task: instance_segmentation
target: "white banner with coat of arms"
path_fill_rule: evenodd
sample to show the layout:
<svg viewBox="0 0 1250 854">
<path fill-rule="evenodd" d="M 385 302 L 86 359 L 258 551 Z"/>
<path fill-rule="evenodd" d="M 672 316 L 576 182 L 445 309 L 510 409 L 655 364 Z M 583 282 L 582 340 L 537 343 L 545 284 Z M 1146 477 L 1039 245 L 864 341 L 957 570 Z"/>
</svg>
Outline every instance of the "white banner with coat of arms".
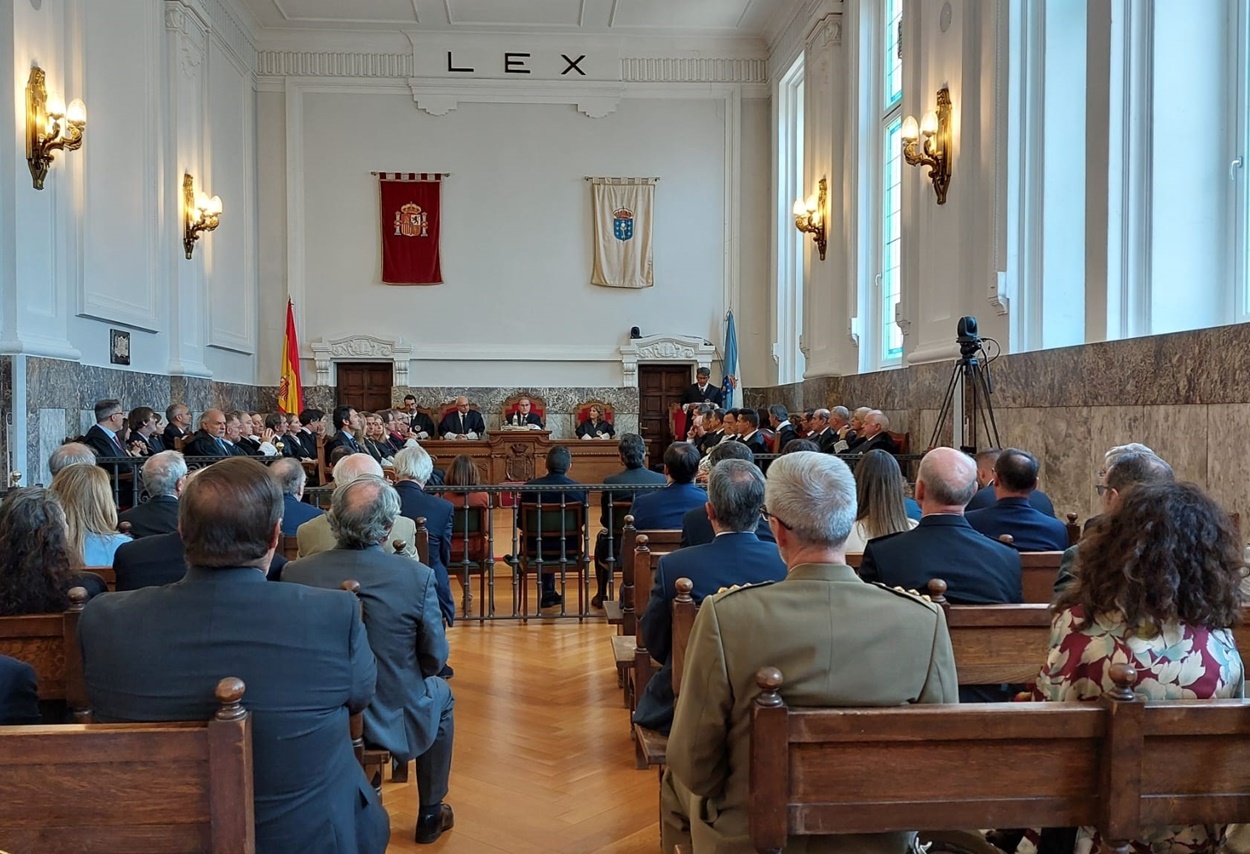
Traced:
<svg viewBox="0 0 1250 854">
<path fill-rule="evenodd" d="M 653 286 L 652 229 L 655 182 L 654 178 L 592 178 L 592 204 L 594 223 L 594 257 L 591 283 L 608 287 L 641 288 Z"/>
</svg>

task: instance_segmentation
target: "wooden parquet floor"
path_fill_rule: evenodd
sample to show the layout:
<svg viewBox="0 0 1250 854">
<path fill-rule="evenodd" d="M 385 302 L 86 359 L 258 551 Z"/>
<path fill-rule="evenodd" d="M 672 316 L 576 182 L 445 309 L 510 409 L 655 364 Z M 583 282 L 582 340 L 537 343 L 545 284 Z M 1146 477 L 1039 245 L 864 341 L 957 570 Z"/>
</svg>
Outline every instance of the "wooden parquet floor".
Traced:
<svg viewBox="0 0 1250 854">
<path fill-rule="evenodd" d="M 600 620 L 583 623 L 567 620 L 493 624 L 458 623 L 449 633 L 454 680 L 456 735 L 448 803 L 455 809 L 456 826 L 433 845 L 417 846 L 413 840 L 417 802 L 415 774 L 407 784 L 384 783 L 383 799 L 392 820 L 391 852 L 550 854 L 652 854 L 659 849 L 657 774 L 635 769 L 626 711 L 613 667 L 608 636 L 616 630 Z"/>
</svg>

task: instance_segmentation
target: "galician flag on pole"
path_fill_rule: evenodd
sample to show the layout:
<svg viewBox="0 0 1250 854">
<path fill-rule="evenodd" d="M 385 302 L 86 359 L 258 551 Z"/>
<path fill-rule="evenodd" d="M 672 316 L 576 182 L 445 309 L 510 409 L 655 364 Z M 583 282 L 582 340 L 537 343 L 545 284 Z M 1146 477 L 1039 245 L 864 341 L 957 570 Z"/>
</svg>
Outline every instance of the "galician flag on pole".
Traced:
<svg viewBox="0 0 1250 854">
<path fill-rule="evenodd" d="M 278 408 L 281 413 L 296 414 L 303 410 L 302 385 L 300 377 L 299 354 L 292 300 L 288 299 L 288 307 L 281 370 L 281 375 L 278 393 Z"/>
<path fill-rule="evenodd" d="M 738 352 L 735 323 L 733 313 L 729 311 L 726 316 L 726 328 L 724 350 L 722 364 L 723 374 L 722 387 L 725 409 L 738 408 L 740 404 L 740 397 L 737 392 L 738 386 L 737 368 Z"/>
<path fill-rule="evenodd" d="M 652 228 L 655 179 L 643 178 L 592 178 L 592 193 L 594 253 L 591 283 L 609 287 L 640 289 L 653 286 Z"/>
</svg>

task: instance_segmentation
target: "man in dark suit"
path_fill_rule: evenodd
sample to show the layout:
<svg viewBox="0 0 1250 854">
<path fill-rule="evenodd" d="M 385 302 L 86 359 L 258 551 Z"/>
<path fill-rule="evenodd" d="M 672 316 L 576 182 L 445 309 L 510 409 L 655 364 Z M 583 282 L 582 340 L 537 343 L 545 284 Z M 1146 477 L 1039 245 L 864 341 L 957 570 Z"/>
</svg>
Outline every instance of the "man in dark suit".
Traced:
<svg viewBox="0 0 1250 854">
<path fill-rule="evenodd" d="M 172 585 L 97 597 L 82 613 L 79 628 L 87 688 L 97 722 L 208 721 L 215 709 L 214 687 L 220 678 L 236 676 L 247 684 L 243 702 L 251 713 L 256 848 L 258 852 L 352 851 L 382 854 L 389 839 L 389 818 L 355 757 L 348 734 L 349 714 L 364 710 L 374 696 L 377 668 L 354 596 L 295 584 L 268 584 L 264 572 L 280 540 L 281 492 L 263 466 L 251 459 L 226 459 L 193 477 L 181 499 L 180 520 L 189 567 L 185 578 Z"/>
<path fill-rule="evenodd" d="M 95 402 L 94 410 L 96 422 L 87 432 L 83 440 L 94 452 L 98 458 L 111 457 L 128 457 L 129 455 L 121 440 L 120 434 L 126 423 L 126 414 L 120 402 L 115 399 L 106 399 Z"/>
<path fill-rule="evenodd" d="M 484 421 L 479 411 L 470 409 L 469 399 L 464 396 L 458 396 L 455 401 L 456 407 L 443 418 L 438 428 L 439 435 L 445 439 L 477 439 L 484 438 L 485 428 Z"/>
<path fill-rule="evenodd" d="M 696 375 L 697 381 L 684 391 L 680 402 L 687 412 L 692 412 L 698 405 L 706 403 L 719 407 L 723 404 L 723 392 L 721 388 L 709 384 L 710 369 L 702 366 L 697 369 Z"/>
<path fill-rule="evenodd" d="M 755 455 L 771 453 L 772 451 L 766 438 L 759 430 L 759 415 L 754 409 L 744 408 L 738 413 L 739 435 L 739 441 L 743 442 Z"/>
<path fill-rule="evenodd" d="M 402 412 L 407 416 L 409 428 L 413 434 L 413 438 L 420 440 L 431 438 L 437 438 L 439 434 L 431 417 L 427 414 L 419 410 L 416 399 L 413 395 L 406 395 L 403 401 Z"/>
<path fill-rule="evenodd" d="M 324 421 L 325 413 L 319 409 L 307 408 L 299 413 L 298 419 L 301 426 L 298 432 L 298 436 L 303 452 L 300 456 L 307 459 L 317 459 L 317 438 L 324 430 Z"/>
<path fill-rule="evenodd" d="M 567 558 L 581 554 L 582 531 L 565 531 L 565 535 L 545 536 L 527 535 L 523 546 L 529 554 L 542 554 L 545 566 L 551 571 L 541 574 L 540 608 L 552 608 L 562 606 L 562 595 L 556 591 L 556 577 L 562 554 Z M 556 445 L 549 450 L 546 459 L 547 475 L 526 481 L 526 486 L 553 486 L 574 485 L 578 482 L 567 475 L 572 465 L 571 453 L 566 446 Z M 587 505 L 586 493 L 581 490 L 541 490 L 521 493 L 521 504 L 541 504 L 545 510 L 556 510 L 576 504 Z M 576 573 L 580 570 L 575 556 L 566 569 Z"/>
<path fill-rule="evenodd" d="M 716 537 L 707 505 L 691 508 L 683 517 L 681 526 L 682 534 L 680 544 L 681 548 L 711 543 Z M 738 460 L 754 464 L 754 455 L 744 444 L 736 442 L 727 442 L 713 448 L 708 457 L 710 467 L 709 474 L 719 464 L 728 460 Z M 775 542 L 769 522 L 761 515 L 757 520 L 756 535 L 762 541 Z"/>
<path fill-rule="evenodd" d="M 403 764 L 415 757 L 419 808 L 415 841 L 430 844 L 454 824 L 451 807 L 443 803 L 448 787 L 454 731 L 453 698 L 447 682 L 438 675 L 446 663 L 448 651 L 434 573 L 427 567 L 391 553 L 384 547 L 401 507 L 396 490 L 379 477 L 364 476 L 334 490 L 330 517 L 338 547 L 288 564 L 282 580 L 334 590 L 347 578 L 358 582 L 368 640 L 378 664 L 377 692 L 363 714 L 363 734 L 366 744 L 383 747 Z"/>
<path fill-rule="evenodd" d="M 544 425 L 541 417 L 532 411 L 532 401 L 527 397 L 523 397 L 518 400 L 517 410 L 505 418 L 505 425 L 516 427 L 528 427 L 534 429 L 543 429 Z"/>
<path fill-rule="evenodd" d="M 779 404 L 775 404 L 769 407 L 769 417 L 770 423 L 777 436 L 776 447 L 778 453 L 782 452 L 788 442 L 798 437 L 798 433 L 789 420 L 789 413 L 785 406 Z"/>
<path fill-rule="evenodd" d="M 177 531 L 178 499 L 185 486 L 188 472 L 184 456 L 179 451 L 162 451 L 148 458 L 142 469 L 143 485 L 150 498 L 145 502 L 136 505 L 118 515 L 118 523 L 130 523 L 129 533 L 134 539 Z"/>
<path fill-rule="evenodd" d="M 451 558 L 451 543 L 454 506 L 447 499 L 424 492 L 424 487 L 431 477 L 433 466 L 432 459 L 424 449 L 419 446 L 403 449 L 394 456 L 394 469 L 397 480 L 395 488 L 400 500 L 400 514 L 413 521 L 424 516 L 429 536 L 429 562 L 437 584 L 438 598 L 443 617 L 450 626 L 455 620 L 455 601 L 451 591 L 448 566 Z"/>
<path fill-rule="evenodd" d="M 997 448 L 990 448 L 976 454 L 974 458 L 977 466 L 977 480 L 979 489 L 967 506 L 965 512 L 969 513 L 993 506 L 997 499 L 994 487 L 994 467 L 1003 450 Z M 1049 516 L 1055 517 L 1053 503 L 1043 491 L 1035 488 L 1029 493 L 1029 504 L 1038 511 Z"/>
<path fill-rule="evenodd" d="M 36 673 L 28 663 L 6 656 L 0 655 L 0 726 L 38 724 L 41 720 L 37 689 Z"/>
<path fill-rule="evenodd" d="M 636 492 L 630 491 L 605 491 L 600 494 L 601 509 L 600 522 L 602 527 L 597 536 L 594 555 L 598 591 L 591 601 L 592 608 L 602 608 L 607 595 L 607 589 L 610 567 L 613 571 L 620 566 L 621 538 L 610 533 L 621 528 L 626 511 L 612 508 L 612 502 L 633 501 Z M 646 468 L 646 445 L 639 434 L 632 433 L 621 434 L 619 442 L 619 456 L 625 469 L 604 478 L 604 484 L 623 484 L 660 485 L 666 482 L 664 475 Z"/>
<path fill-rule="evenodd" d="M 276 480 L 283 495 L 283 509 L 282 532 L 284 536 L 296 536 L 299 526 L 324 514 L 321 509 L 302 501 L 306 482 L 306 474 L 302 465 L 295 459 L 285 458 L 269 465 L 269 472 Z"/>
<path fill-rule="evenodd" d="M 126 443 L 128 449 L 132 455 L 146 456 L 166 450 L 159 428 L 160 417 L 151 407 L 141 406 L 132 410 L 127 418 L 128 432 Z"/>
<path fill-rule="evenodd" d="M 703 416 L 704 434 L 698 438 L 697 446 L 702 456 L 707 456 L 714 447 L 722 442 L 726 437 L 724 421 L 725 412 L 717 406 Z"/>
<path fill-rule="evenodd" d="M 832 427 L 830 421 L 831 415 L 829 409 L 821 408 L 815 410 L 809 422 L 810 428 L 809 438 L 817 443 L 821 451 L 827 453 L 834 453 L 834 445 L 839 441 L 837 433 Z"/>
<path fill-rule="evenodd" d="M 929 581 L 938 577 L 947 583 L 946 599 L 957 604 L 1010 604 L 1023 602 L 1020 554 L 1010 547 L 981 535 L 963 518 L 964 506 L 976 489 L 975 465 L 968 456 L 952 448 L 935 448 L 922 459 L 914 491 L 924 513 L 917 528 L 871 540 L 864 549 L 860 571 L 862 580 L 924 592 Z M 993 701 L 1010 699 L 1008 688 L 973 688 L 960 688 L 961 699 L 968 701 Z"/>
<path fill-rule="evenodd" d="M 640 618 L 641 629 L 648 653 L 663 666 L 652 678 L 638 701 L 634 719 L 638 724 L 667 734 L 672 721 L 674 701 L 672 686 L 672 635 L 671 604 L 676 594 L 675 581 L 683 576 L 693 582 L 692 596 L 697 604 L 723 587 L 783 580 L 787 574 L 775 542 L 762 542 L 755 533 L 764 503 L 765 483 L 763 474 L 750 460 L 730 459 L 715 463 L 709 475 L 706 511 L 716 535 L 710 543 L 677 550 L 660 559 L 647 605 Z"/>
<path fill-rule="evenodd" d="M 219 409 L 208 409 L 203 412 L 199 421 L 199 429 L 191 440 L 184 445 L 183 453 L 189 457 L 224 457 L 232 455 L 224 440 L 227 423 L 225 413 Z"/>
<path fill-rule="evenodd" d="M 358 439 L 361 433 L 363 422 L 357 410 L 353 407 L 341 404 L 334 409 L 332 419 L 336 431 L 332 438 L 326 442 L 325 451 L 327 460 L 336 448 L 342 446 L 349 448 L 355 454 L 363 451 Z"/>
<path fill-rule="evenodd" d="M 966 513 L 966 519 L 973 528 L 994 540 L 1006 533 L 1013 537 L 1012 547 L 1021 552 L 1050 551 L 1062 551 L 1068 547 L 1067 529 L 1055 516 L 1042 514 L 1030 504 L 1029 496 L 1037 487 L 1038 462 L 1032 454 L 1018 449 L 1005 449 L 997 459 L 994 470 L 997 502 L 988 508 Z"/>
<path fill-rule="evenodd" d="M 191 417 L 190 410 L 184 404 L 172 404 L 164 411 L 167 423 L 162 434 L 164 449 L 177 450 L 175 439 L 182 437 L 191 438 Z"/>
<path fill-rule="evenodd" d="M 630 512 L 634 519 L 634 526 L 639 530 L 673 530 L 680 529 L 684 515 L 688 510 L 705 505 L 707 500 L 706 493 L 692 482 L 697 474 L 700 457 L 697 450 L 690 442 L 674 442 L 665 450 L 664 461 L 669 486 L 661 490 L 637 494 Z"/>
<path fill-rule="evenodd" d="M 863 454 L 875 449 L 879 449 L 891 454 L 899 454 L 899 448 L 889 433 L 889 419 L 879 410 L 872 410 L 865 416 L 860 434 L 861 440 L 850 447 L 849 453 L 857 454 Z"/>
<path fill-rule="evenodd" d="M 114 554 L 113 567 L 116 578 L 116 590 L 125 591 L 166 585 L 182 580 L 187 570 L 184 546 L 180 533 L 176 532 L 154 535 L 122 544 Z M 280 580 L 282 571 L 288 560 L 276 550 L 265 572 L 271 580 Z"/>
</svg>

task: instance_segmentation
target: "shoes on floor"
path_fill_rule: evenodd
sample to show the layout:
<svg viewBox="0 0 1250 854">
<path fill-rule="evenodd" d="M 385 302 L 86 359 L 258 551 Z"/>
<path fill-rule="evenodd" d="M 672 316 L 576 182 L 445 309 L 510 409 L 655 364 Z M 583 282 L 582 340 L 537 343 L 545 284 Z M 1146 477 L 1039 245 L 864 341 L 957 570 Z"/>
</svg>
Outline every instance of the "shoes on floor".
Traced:
<svg viewBox="0 0 1250 854">
<path fill-rule="evenodd" d="M 446 664 L 441 671 L 436 675 L 446 680 L 453 678 L 454 674 L 453 668 Z"/>
<path fill-rule="evenodd" d="M 605 596 L 601 594 L 596 594 L 591 600 L 591 609 L 602 610 L 604 607 Z"/>
<path fill-rule="evenodd" d="M 562 596 L 554 591 L 547 591 L 542 594 L 540 604 L 540 608 L 552 608 L 561 606 L 563 602 Z"/>
<path fill-rule="evenodd" d="M 415 841 L 419 844 L 429 844 L 438 840 L 444 831 L 450 830 L 454 825 L 454 815 L 451 807 L 445 803 L 439 805 L 437 810 L 424 815 L 424 807 L 418 817 L 415 834 Z"/>
</svg>

